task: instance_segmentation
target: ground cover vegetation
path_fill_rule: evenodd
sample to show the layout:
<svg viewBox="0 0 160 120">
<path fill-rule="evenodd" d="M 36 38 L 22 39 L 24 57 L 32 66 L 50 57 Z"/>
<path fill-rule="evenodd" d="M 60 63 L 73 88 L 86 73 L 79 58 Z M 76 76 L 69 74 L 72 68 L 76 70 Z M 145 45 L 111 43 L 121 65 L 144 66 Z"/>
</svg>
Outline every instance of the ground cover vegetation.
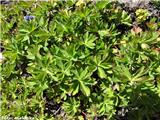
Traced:
<svg viewBox="0 0 160 120">
<path fill-rule="evenodd" d="M 152 13 L 152 9 L 147 9 L 142 7 L 130 8 L 115 1 L 103 0 L 105 1 L 88 0 L 84 1 L 67 0 L 65 1 L 39 1 L 1 2 L 1 35 L 0 33 L 2 58 L 0 62 L 1 66 L 1 85 L 0 89 L 1 93 L 1 116 L 17 117 L 28 116 L 38 120 L 50 120 L 54 119 L 63 120 L 115 120 L 143 120 L 160 119 L 160 34 L 159 1 L 154 1 L 150 2 L 150 6 L 154 6 L 156 13 Z"/>
</svg>

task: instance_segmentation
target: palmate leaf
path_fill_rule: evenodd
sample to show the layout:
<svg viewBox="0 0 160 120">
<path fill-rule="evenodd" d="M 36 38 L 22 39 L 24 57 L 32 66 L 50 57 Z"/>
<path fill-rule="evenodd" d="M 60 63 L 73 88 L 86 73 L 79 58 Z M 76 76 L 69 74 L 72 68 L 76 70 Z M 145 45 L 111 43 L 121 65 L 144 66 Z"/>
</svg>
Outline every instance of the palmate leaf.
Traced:
<svg viewBox="0 0 160 120">
<path fill-rule="evenodd" d="M 60 59 L 57 59 L 55 68 L 54 72 L 55 70 L 56 74 L 60 80 L 64 80 L 62 79 L 66 76 L 71 76 L 71 74 L 72 62 L 70 61 L 65 62 Z"/>
<path fill-rule="evenodd" d="M 108 69 L 113 68 L 111 67 L 113 66 L 108 63 L 103 62 L 103 64 L 102 62 L 99 66 L 103 68 L 104 69 Z"/>
<path fill-rule="evenodd" d="M 100 10 L 105 8 L 110 2 L 109 0 L 103 0 L 101 1 L 97 1 L 96 6 L 99 10 L 100 8 Z"/>
<path fill-rule="evenodd" d="M 105 78 L 106 76 L 105 70 L 106 72 L 109 71 L 110 68 L 112 68 L 112 65 L 111 65 L 104 60 L 108 57 L 104 55 L 103 56 L 99 55 L 96 56 L 90 58 L 92 58 L 90 62 L 90 65 L 92 69 L 92 73 L 93 72 L 97 71 L 98 72 L 98 76 L 101 78 Z"/>
<path fill-rule="evenodd" d="M 87 68 L 84 70 L 80 69 L 82 70 L 79 77 L 79 80 L 82 81 L 88 77 L 89 76 L 88 72 L 88 68 Z"/>
<path fill-rule="evenodd" d="M 11 74 L 12 73 L 14 72 L 15 65 L 13 64 L 8 64 L 4 66 L 2 73 L 4 76 L 8 78 Z"/>
<path fill-rule="evenodd" d="M 55 73 L 48 71 L 50 70 L 46 70 L 46 72 L 52 79 L 53 80 L 57 82 L 60 81 L 56 75 L 53 74 Z"/>
<path fill-rule="evenodd" d="M 75 70 L 77 71 L 74 71 L 75 78 L 74 78 L 76 81 L 73 81 L 76 82 L 77 81 L 78 83 L 77 85 L 77 83 L 72 85 L 74 85 L 73 88 L 74 86 L 74 90 L 79 88 L 77 88 L 79 84 L 80 88 L 80 89 L 84 95 L 89 96 L 90 94 L 90 89 L 88 85 L 94 83 L 89 81 L 91 80 L 88 79 L 92 79 L 89 77 L 91 76 L 88 70 L 88 68 L 85 68 L 83 71 L 82 67 L 79 71 Z M 76 91 L 78 90 L 74 91 L 74 92 L 78 92 Z"/>
<path fill-rule="evenodd" d="M 148 69 L 147 71 L 143 65 L 142 67 L 138 69 L 136 74 L 134 75 L 133 76 L 131 80 L 131 82 L 140 82 L 148 80 L 146 81 L 151 80 L 153 79 L 145 74 L 149 73 L 148 72 Z"/>
<path fill-rule="evenodd" d="M 121 21 L 122 23 L 127 25 L 129 26 L 133 25 L 131 23 L 131 19 L 130 15 L 126 14 L 128 13 L 124 11 L 122 11 L 122 14 L 121 19 L 122 17 Z"/>
<path fill-rule="evenodd" d="M 58 57 L 63 60 L 70 61 L 70 60 L 75 61 L 77 60 L 76 56 L 77 52 L 76 49 L 76 45 L 72 44 L 68 45 L 67 45 L 63 48 L 65 49 L 60 49 L 59 47 L 60 53 L 57 54 L 57 58 Z"/>
<path fill-rule="evenodd" d="M 83 44 L 87 47 L 91 49 L 94 49 L 95 43 L 93 42 L 97 39 L 96 38 L 94 35 L 90 34 L 87 32 L 84 36 L 84 40 Z"/>
<path fill-rule="evenodd" d="M 81 90 L 84 95 L 89 96 L 90 94 L 90 90 L 88 86 L 87 86 L 82 82 L 80 82 L 80 86 Z"/>
<path fill-rule="evenodd" d="M 73 115 L 77 113 L 79 105 L 80 105 L 80 102 L 78 101 L 74 98 L 69 98 L 69 100 L 67 100 L 67 101 L 63 103 L 62 107 L 65 111 L 71 115 Z"/>
<path fill-rule="evenodd" d="M 110 33 L 109 29 L 105 30 L 99 30 L 98 33 L 101 37 L 108 36 Z"/>
<path fill-rule="evenodd" d="M 146 70 L 144 66 L 143 66 L 137 70 L 135 74 L 133 74 L 131 73 L 129 68 L 122 65 L 120 69 L 118 67 L 117 70 L 118 74 L 121 73 L 121 76 L 120 74 L 118 79 L 120 79 L 125 82 L 130 82 L 132 84 L 138 82 L 142 82 L 154 79 L 148 76 L 150 75 L 147 75 L 148 71 L 147 68 Z"/>
<path fill-rule="evenodd" d="M 26 58 L 27 57 L 28 59 L 35 60 L 33 59 L 37 58 L 41 59 L 41 56 L 39 52 L 42 47 L 43 49 L 43 46 L 41 45 L 31 45 L 33 46 L 29 46 L 31 47 L 27 52 Z"/>
<path fill-rule="evenodd" d="M 77 81 L 82 81 L 86 79 L 88 76 L 88 68 L 85 68 L 83 71 L 82 67 L 80 70 L 74 70 L 73 72 L 75 76 L 75 79 L 79 80 Z"/>
<path fill-rule="evenodd" d="M 72 88 L 72 95 L 76 95 L 79 91 L 79 83 L 78 82 L 74 82 L 71 88 Z"/>
<path fill-rule="evenodd" d="M 102 69 L 104 68 L 98 67 L 98 74 L 100 78 L 105 78 L 106 76 L 105 71 Z"/>
<path fill-rule="evenodd" d="M 93 49 L 94 49 L 95 44 L 94 42 L 93 44 L 94 40 L 89 40 L 91 41 L 85 41 L 85 43 L 84 43 L 88 48 Z"/>
<path fill-rule="evenodd" d="M 20 29 L 19 32 L 22 33 L 26 34 L 30 33 L 30 31 L 26 29 Z"/>
<path fill-rule="evenodd" d="M 35 89 L 34 89 L 36 93 L 37 96 L 39 96 L 43 95 L 43 91 L 47 89 L 48 88 L 48 84 L 47 81 L 43 83 L 37 80 L 37 84 L 35 85 Z"/>
</svg>

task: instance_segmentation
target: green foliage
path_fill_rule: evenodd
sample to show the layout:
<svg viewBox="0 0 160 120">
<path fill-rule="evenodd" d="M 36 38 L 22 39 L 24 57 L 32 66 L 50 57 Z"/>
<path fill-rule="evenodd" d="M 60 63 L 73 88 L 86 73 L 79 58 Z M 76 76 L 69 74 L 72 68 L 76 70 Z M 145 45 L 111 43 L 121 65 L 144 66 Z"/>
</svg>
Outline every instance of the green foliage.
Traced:
<svg viewBox="0 0 160 120">
<path fill-rule="evenodd" d="M 140 9 L 136 10 L 136 13 L 137 21 L 141 23 L 141 22 L 145 21 L 150 14 L 149 13 L 147 9 Z"/>
<path fill-rule="evenodd" d="M 108 0 L 103 1 L 79 0 L 69 0 L 65 1 L 54 1 L 48 2 L 40 1 L 36 2 L 32 1 L 28 2 L 15 2 L 9 5 L 1 5 L 1 43 L 4 47 L 3 56 L 4 57 L 1 61 L 1 111 L 1 116 L 9 116 L 14 117 L 31 116 L 37 119 L 50 119 L 54 118 L 61 119 L 93 119 L 98 118 L 117 119 L 119 111 L 118 108 L 128 110 L 128 119 L 138 119 L 142 120 L 147 119 L 152 119 L 153 116 L 160 112 L 160 40 L 159 23 L 158 18 L 154 17 L 149 21 L 145 23 L 147 28 L 139 29 L 134 26 L 131 18 L 128 12 L 123 10 L 116 2 L 111 2 Z M 136 10 L 136 19 L 139 25 L 146 20 L 149 13 L 143 9 Z M 23 17 L 27 15 L 36 16 L 29 20 Z M 47 107 L 48 103 L 51 107 Z"/>
</svg>

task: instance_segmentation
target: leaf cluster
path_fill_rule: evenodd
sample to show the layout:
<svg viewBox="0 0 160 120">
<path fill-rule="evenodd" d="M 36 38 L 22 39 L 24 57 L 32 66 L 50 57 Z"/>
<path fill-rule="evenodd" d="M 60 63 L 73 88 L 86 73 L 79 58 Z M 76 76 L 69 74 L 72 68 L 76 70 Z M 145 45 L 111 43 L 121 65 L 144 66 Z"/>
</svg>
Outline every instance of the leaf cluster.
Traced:
<svg viewBox="0 0 160 120">
<path fill-rule="evenodd" d="M 156 16 L 147 22 L 145 17 L 149 15 L 145 10 L 138 9 L 136 13 L 137 17 L 136 22 L 140 27 L 142 20 L 146 26 L 142 28 L 134 25 L 129 13 L 121 8 L 117 2 L 112 2 L 109 0 L 100 1 L 82 0 L 68 0 L 66 1 L 55 1 L 43 2 L 45 1 L 15 2 L 7 6 L 1 5 L 1 43 L 4 48 L 3 54 L 4 58 L 1 62 L 1 100 L 1 116 L 7 115 L 12 117 L 23 116 L 31 116 L 37 119 L 51 119 L 55 118 L 60 119 L 94 119 L 99 118 L 114 119 L 118 119 L 119 116 L 123 116 L 122 109 L 125 108 L 129 117 L 127 119 L 151 119 L 156 113 L 160 112 L 160 49 L 160 33 L 159 28 L 160 24 Z M 31 20 L 25 20 L 23 17 L 29 15 L 36 16 Z M 145 16 L 141 15 L 142 12 Z"/>
</svg>

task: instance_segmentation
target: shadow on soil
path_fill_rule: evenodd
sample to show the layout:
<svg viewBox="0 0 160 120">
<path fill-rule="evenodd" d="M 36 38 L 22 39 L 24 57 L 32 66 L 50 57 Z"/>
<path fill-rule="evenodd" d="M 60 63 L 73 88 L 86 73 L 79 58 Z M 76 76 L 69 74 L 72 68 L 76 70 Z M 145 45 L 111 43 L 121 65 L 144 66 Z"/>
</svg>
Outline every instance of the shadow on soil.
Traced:
<svg viewBox="0 0 160 120">
<path fill-rule="evenodd" d="M 146 86 L 143 85 L 142 87 L 141 85 L 134 89 L 132 93 L 130 93 L 130 101 L 129 106 L 125 107 L 126 108 L 121 108 L 120 112 L 124 114 L 122 114 L 117 116 L 116 119 L 117 120 L 160 120 L 160 98 L 156 92 L 152 91 Z M 156 88 L 155 88 L 153 89 L 158 89 Z M 146 89 L 141 89 L 144 88 Z"/>
</svg>

